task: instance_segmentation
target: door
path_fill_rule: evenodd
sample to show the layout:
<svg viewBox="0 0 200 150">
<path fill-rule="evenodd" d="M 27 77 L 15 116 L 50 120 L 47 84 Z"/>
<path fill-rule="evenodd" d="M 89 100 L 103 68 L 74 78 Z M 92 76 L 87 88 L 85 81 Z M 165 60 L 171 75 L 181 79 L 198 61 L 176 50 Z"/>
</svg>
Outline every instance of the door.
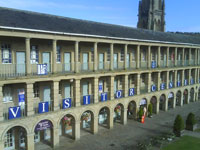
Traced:
<svg viewBox="0 0 200 150">
<path fill-rule="evenodd" d="M 117 69 L 118 67 L 118 54 L 116 52 L 114 55 L 114 60 L 113 65 L 114 63 L 114 69 Z"/>
<path fill-rule="evenodd" d="M 82 86 L 83 90 L 82 88 L 83 92 L 83 96 L 89 95 L 88 94 L 88 83 L 86 81 L 84 84 L 83 82 L 83 88 Z"/>
<path fill-rule="evenodd" d="M 130 68 L 130 56 L 128 52 L 127 57 L 126 61 L 127 59 L 127 68 Z"/>
<path fill-rule="evenodd" d="M 70 71 L 71 69 L 71 54 L 69 53 L 64 53 L 64 67 L 65 71 Z"/>
<path fill-rule="evenodd" d="M 88 70 L 88 53 L 83 53 L 83 70 Z"/>
<path fill-rule="evenodd" d="M 51 100 L 51 90 L 49 86 L 45 86 L 44 88 L 43 95 L 43 101 L 46 102 L 50 102 Z"/>
<path fill-rule="evenodd" d="M 104 55 L 105 54 L 101 53 L 99 55 L 99 69 L 104 69 Z"/>
<path fill-rule="evenodd" d="M 65 98 L 71 98 L 71 93 L 70 84 L 66 84 L 64 88 L 64 90 Z"/>
<path fill-rule="evenodd" d="M 16 63 L 17 67 L 16 65 L 17 74 L 25 74 L 25 52 L 16 52 L 16 61 L 17 65 Z"/>
<path fill-rule="evenodd" d="M 42 61 L 43 59 L 42 63 L 45 64 L 47 64 L 47 71 L 50 72 L 51 71 L 50 68 L 51 68 L 50 65 L 50 53 L 49 52 L 45 52 L 43 53 L 42 54 Z"/>
</svg>

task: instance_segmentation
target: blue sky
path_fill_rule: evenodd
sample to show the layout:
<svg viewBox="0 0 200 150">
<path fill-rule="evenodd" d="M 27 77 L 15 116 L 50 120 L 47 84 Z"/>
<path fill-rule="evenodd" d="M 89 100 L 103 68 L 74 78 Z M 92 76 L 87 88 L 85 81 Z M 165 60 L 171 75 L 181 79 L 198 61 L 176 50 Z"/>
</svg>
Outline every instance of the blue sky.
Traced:
<svg viewBox="0 0 200 150">
<path fill-rule="evenodd" d="M 52 14 L 69 17 L 89 20 L 108 23 L 136 27 L 138 18 L 137 19 L 138 11 L 138 6 L 139 0 L 0 0 L 0 6 L 20 9 Z M 199 14 L 200 6 L 200 0 L 166 0 L 166 31 L 174 31 L 195 32 L 200 32 L 200 12 Z"/>
</svg>

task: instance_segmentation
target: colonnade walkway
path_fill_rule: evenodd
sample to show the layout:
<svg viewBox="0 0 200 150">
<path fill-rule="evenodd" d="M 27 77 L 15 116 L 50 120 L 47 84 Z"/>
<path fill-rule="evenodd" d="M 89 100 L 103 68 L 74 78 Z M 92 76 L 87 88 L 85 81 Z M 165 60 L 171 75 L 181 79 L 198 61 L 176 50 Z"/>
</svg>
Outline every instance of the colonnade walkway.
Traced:
<svg viewBox="0 0 200 150">
<path fill-rule="evenodd" d="M 189 112 L 193 112 L 199 119 L 200 117 L 200 101 L 196 101 L 198 102 L 193 102 L 188 104 L 181 107 L 177 107 L 174 109 L 170 109 L 169 111 L 163 112 L 165 111 L 160 111 L 158 115 L 154 114 L 152 118 L 146 118 L 145 123 L 143 124 L 138 122 L 134 120 L 128 120 L 127 125 L 123 125 L 118 123 L 114 123 L 114 128 L 111 130 L 99 126 L 98 134 L 94 135 L 93 135 L 84 131 L 81 132 L 81 138 L 79 141 L 75 141 L 70 139 L 64 138 L 60 140 L 60 146 L 57 150 L 98 150 L 129 150 L 136 149 L 136 145 L 138 141 L 141 141 L 146 140 L 152 136 L 158 135 L 163 133 L 164 132 L 168 132 L 172 131 L 172 128 L 174 120 L 177 114 L 180 114 L 184 119 L 185 120 Z M 48 147 L 41 147 L 45 145 L 37 143 L 36 146 L 37 150 L 40 147 L 40 150 L 49 150 L 52 148 Z"/>
</svg>

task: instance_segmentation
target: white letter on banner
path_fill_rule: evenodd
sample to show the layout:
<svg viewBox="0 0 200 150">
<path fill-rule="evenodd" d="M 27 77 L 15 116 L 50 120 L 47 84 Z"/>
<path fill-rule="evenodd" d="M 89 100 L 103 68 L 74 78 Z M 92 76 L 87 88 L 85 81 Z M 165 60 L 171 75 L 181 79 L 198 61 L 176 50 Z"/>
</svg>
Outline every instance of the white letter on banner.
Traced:
<svg viewBox="0 0 200 150">
<path fill-rule="evenodd" d="M 65 108 L 69 108 L 70 105 L 69 100 L 70 99 L 65 99 L 64 101 L 65 105 L 66 103 Z"/>
<path fill-rule="evenodd" d="M 88 96 L 85 96 L 85 104 L 88 104 Z"/>
<path fill-rule="evenodd" d="M 19 110 L 19 108 L 18 106 L 16 112 L 13 111 L 13 108 L 10 108 L 11 111 L 15 119 L 17 115 Z"/>
<path fill-rule="evenodd" d="M 121 91 L 117 91 L 116 96 L 117 94 L 117 98 L 120 98 L 121 96 Z"/>
<path fill-rule="evenodd" d="M 42 108 L 43 106 L 42 112 L 43 112 L 47 111 L 45 109 L 45 103 L 42 103 Z"/>
<path fill-rule="evenodd" d="M 105 101 L 106 99 L 106 94 L 108 93 L 102 93 L 102 101 Z"/>
<path fill-rule="evenodd" d="M 134 95 L 134 89 L 132 88 L 131 87 L 129 95 L 132 96 Z"/>
</svg>

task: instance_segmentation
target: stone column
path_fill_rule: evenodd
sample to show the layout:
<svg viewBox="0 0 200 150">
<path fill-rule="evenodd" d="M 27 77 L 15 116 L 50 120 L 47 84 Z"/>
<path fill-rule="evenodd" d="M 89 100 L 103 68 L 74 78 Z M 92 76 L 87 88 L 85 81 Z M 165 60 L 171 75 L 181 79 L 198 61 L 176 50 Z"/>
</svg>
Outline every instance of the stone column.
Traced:
<svg viewBox="0 0 200 150">
<path fill-rule="evenodd" d="M 52 143 L 52 147 L 55 148 L 57 148 L 59 145 L 59 128 L 55 127 L 54 126 L 51 130 L 51 138 L 52 142 L 50 143 Z"/>
<path fill-rule="evenodd" d="M 97 62 L 98 58 L 97 47 L 97 42 L 95 42 L 94 45 L 94 71 L 97 71 L 98 69 L 98 60 Z"/>
<path fill-rule="evenodd" d="M 174 57 L 175 62 L 175 66 L 177 66 L 177 46 L 175 49 L 175 59 Z"/>
<path fill-rule="evenodd" d="M 191 63 L 191 48 L 189 48 L 189 65 L 193 65 Z"/>
<path fill-rule="evenodd" d="M 75 44 L 75 55 L 74 53 L 75 59 L 75 72 L 78 73 L 79 71 L 79 41 L 76 41 Z"/>
<path fill-rule="evenodd" d="M 177 86 L 177 70 L 175 70 L 174 73 L 175 73 L 174 84 L 174 88 L 178 87 Z M 174 95 L 174 97 L 175 97 L 175 96 Z"/>
<path fill-rule="evenodd" d="M 124 86 L 123 87 L 125 88 L 123 89 L 124 91 L 124 97 L 128 97 L 128 75 L 124 75 L 124 84 L 123 82 Z"/>
<path fill-rule="evenodd" d="M 158 47 L 158 55 L 157 66 L 160 67 L 161 54 L 160 51 L 161 51 L 161 47 Z"/>
<path fill-rule="evenodd" d="M 127 68 L 127 57 L 128 45 L 126 44 L 124 48 L 125 49 L 124 52 L 124 67 L 126 71 Z M 129 57 L 129 59 L 130 59 L 130 58 Z"/>
<path fill-rule="evenodd" d="M 184 81 L 185 77 L 184 74 L 185 76 L 184 71 L 186 70 L 182 70 L 182 86 L 184 86 Z"/>
<path fill-rule="evenodd" d="M 136 66 L 137 64 L 136 69 L 138 69 L 140 68 L 140 45 L 137 45 L 137 49 L 136 62 Z"/>
<path fill-rule="evenodd" d="M 73 135 L 75 141 L 76 139 L 76 141 L 80 139 L 80 120 L 77 120 L 74 125 L 74 130 Z"/>
<path fill-rule="evenodd" d="M 113 100 L 114 98 L 114 80 L 115 76 L 110 76 L 110 86 L 109 84 L 110 88 L 110 100 Z"/>
<path fill-rule="evenodd" d="M 148 86 L 147 84 L 148 88 L 148 92 L 151 92 L 151 73 L 148 73 L 148 84 L 147 82 Z"/>
<path fill-rule="evenodd" d="M 98 116 L 94 116 L 94 118 L 92 126 L 92 132 L 93 134 L 97 134 L 98 132 Z"/>
<path fill-rule="evenodd" d="M 28 83 L 30 82 L 26 83 L 26 103 L 27 107 L 26 105 L 27 111 L 27 116 L 35 115 L 34 114 L 34 93 L 33 84 L 35 83 Z"/>
<path fill-rule="evenodd" d="M 113 59 L 114 53 L 114 44 L 112 42 L 110 45 L 110 70 L 113 70 L 113 61 L 114 57 Z"/>
<path fill-rule="evenodd" d="M 99 83 L 99 78 L 98 77 L 94 77 L 93 82 L 93 84 L 94 88 L 93 86 L 94 90 L 94 103 L 98 103 L 99 101 L 98 99 L 99 93 L 98 94 L 99 89 L 98 91 L 99 85 L 98 87 Z"/>
<path fill-rule="evenodd" d="M 113 129 L 113 118 L 114 112 L 114 108 L 111 108 L 108 118 L 108 127 L 109 129 Z"/>
<path fill-rule="evenodd" d="M 169 47 L 167 47 L 167 55 L 166 58 L 167 56 L 166 62 L 167 60 L 166 64 L 168 68 L 169 66 Z"/>
<path fill-rule="evenodd" d="M 166 89 L 169 89 L 169 71 L 165 72 L 167 73 L 166 78 Z"/>
<path fill-rule="evenodd" d="M 75 79 L 74 84 L 74 99 L 75 107 L 81 106 L 80 105 L 80 79 Z"/>
<path fill-rule="evenodd" d="M 1 141 L 0 142 L 0 150 L 4 150 L 4 140 L 3 140 Z"/>
<path fill-rule="evenodd" d="M 0 85 L 0 121 L 3 121 L 3 85 Z"/>
<path fill-rule="evenodd" d="M 125 108 L 121 111 L 123 111 L 121 118 L 122 116 L 122 124 L 125 125 L 127 124 L 127 110 L 129 109 Z"/>
<path fill-rule="evenodd" d="M 26 38 L 25 42 L 26 48 L 26 71 L 27 75 L 30 75 L 31 74 L 31 70 L 30 57 L 30 38 Z"/>
<path fill-rule="evenodd" d="M 185 60 L 185 56 L 184 58 L 185 52 L 185 48 L 183 48 L 182 53 L 182 66 L 184 66 Z"/>
<path fill-rule="evenodd" d="M 34 136 L 35 133 L 29 133 L 28 135 L 27 133 L 27 137 L 26 148 L 28 150 L 35 150 Z"/>
<path fill-rule="evenodd" d="M 52 60 L 53 58 L 52 63 L 52 68 L 53 66 L 52 71 L 54 73 L 58 72 L 57 71 L 57 60 L 56 62 L 57 58 L 57 40 L 53 40 L 53 53 Z"/>
<path fill-rule="evenodd" d="M 53 97 L 53 102 L 54 104 L 53 109 L 54 111 L 59 110 L 59 101 L 60 101 L 59 97 L 60 99 L 59 94 L 59 81 L 53 81 L 53 90 L 52 88 L 53 92 L 53 96 L 52 99 Z"/>
<path fill-rule="evenodd" d="M 158 72 L 157 85 L 157 91 L 161 90 L 160 89 L 160 87 L 161 81 L 160 83 L 161 74 L 162 73 Z M 158 99 L 158 101 L 159 101 L 159 100 Z"/>
<path fill-rule="evenodd" d="M 151 68 L 151 46 L 148 46 L 148 68 Z"/>
<path fill-rule="evenodd" d="M 136 90 L 138 91 L 136 92 L 138 96 L 140 93 L 140 74 L 138 72 L 137 77 L 137 85 L 136 83 L 137 89 Z"/>
<path fill-rule="evenodd" d="M 157 99 L 156 108 L 156 114 L 159 114 L 159 107 L 160 101 L 159 103 L 159 98 Z"/>
</svg>

